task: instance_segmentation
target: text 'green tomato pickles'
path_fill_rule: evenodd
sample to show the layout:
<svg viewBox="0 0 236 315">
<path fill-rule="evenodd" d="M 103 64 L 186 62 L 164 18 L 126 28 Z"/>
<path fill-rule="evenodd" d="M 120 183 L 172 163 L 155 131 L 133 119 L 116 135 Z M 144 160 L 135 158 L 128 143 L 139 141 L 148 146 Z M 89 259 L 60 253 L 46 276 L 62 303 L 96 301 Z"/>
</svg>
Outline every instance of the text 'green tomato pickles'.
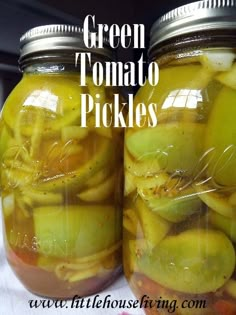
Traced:
<svg viewBox="0 0 236 315">
<path fill-rule="evenodd" d="M 157 127 L 153 128 L 142 129 L 133 133 L 127 133 L 126 138 L 126 145 L 130 153 L 137 159 L 145 160 L 156 159 L 159 163 L 161 169 L 169 172 L 173 172 L 177 170 L 181 170 L 191 174 L 198 163 L 202 153 L 202 141 L 199 141 L 204 138 L 205 131 L 205 127 L 203 124 L 185 123 L 169 123 L 167 124 L 159 124 Z"/>
<path fill-rule="evenodd" d="M 191 294 L 201 294 L 210 292 L 214 292 L 219 288 L 223 286 L 231 276 L 234 270 L 235 264 L 235 252 L 232 244 L 226 236 L 221 232 L 212 230 L 207 231 L 199 229 L 200 230 L 188 230 L 176 236 L 171 236 L 167 237 L 159 243 L 150 255 L 143 255 L 138 261 L 138 265 L 141 271 L 153 280 L 170 289 Z"/>
<path fill-rule="evenodd" d="M 118 226 L 122 216 L 111 206 L 81 206 L 49 207 L 34 208 L 34 214 L 35 234 L 39 246 L 38 251 L 48 256 L 61 257 L 84 257 L 103 250 L 111 246 L 119 240 L 121 236 L 118 227 L 116 230 L 115 226 Z"/>
<path fill-rule="evenodd" d="M 236 91 L 225 86 L 220 92 L 215 102 L 208 121 L 206 132 L 206 150 L 211 149 L 214 151 L 209 155 L 209 166 L 208 173 L 218 184 L 230 186 L 232 185 L 236 185 L 236 125 L 235 121 L 236 113 L 236 108 L 235 104 L 236 98 Z"/>
</svg>

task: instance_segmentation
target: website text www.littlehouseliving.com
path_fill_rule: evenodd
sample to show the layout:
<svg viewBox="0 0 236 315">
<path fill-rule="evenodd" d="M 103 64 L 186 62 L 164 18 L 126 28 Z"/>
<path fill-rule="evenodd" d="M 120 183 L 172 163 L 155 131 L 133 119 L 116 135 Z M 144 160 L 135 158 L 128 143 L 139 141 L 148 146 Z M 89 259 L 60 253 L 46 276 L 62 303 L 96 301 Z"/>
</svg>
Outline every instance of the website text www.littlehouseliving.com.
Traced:
<svg viewBox="0 0 236 315">
<path fill-rule="evenodd" d="M 170 300 L 159 297 L 159 299 L 150 299 L 149 295 L 145 295 L 139 300 L 112 299 L 111 295 L 107 295 L 102 299 L 99 294 L 98 294 L 93 297 L 89 298 L 82 298 L 77 295 L 73 297 L 71 301 L 57 300 L 48 300 L 44 299 L 30 300 L 28 301 L 30 309 L 35 309 L 39 308 L 46 309 L 54 308 L 59 309 L 65 308 L 76 309 L 139 309 L 144 309 L 151 308 L 159 310 L 164 310 L 173 315 L 178 308 L 187 309 L 203 309 L 207 308 L 206 300 L 183 300 L 179 305 L 176 299 Z"/>
</svg>

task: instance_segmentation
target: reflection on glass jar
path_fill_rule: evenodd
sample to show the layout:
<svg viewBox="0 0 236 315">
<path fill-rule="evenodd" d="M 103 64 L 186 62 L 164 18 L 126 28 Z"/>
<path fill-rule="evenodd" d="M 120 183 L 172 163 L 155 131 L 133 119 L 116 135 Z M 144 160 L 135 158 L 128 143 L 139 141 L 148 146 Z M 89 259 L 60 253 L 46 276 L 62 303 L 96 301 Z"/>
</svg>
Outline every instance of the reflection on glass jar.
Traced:
<svg viewBox="0 0 236 315">
<path fill-rule="evenodd" d="M 113 88 L 104 86 L 95 87 L 89 74 L 87 78 L 88 86 L 80 87 L 80 75 L 74 67 L 74 50 L 81 51 L 81 29 L 71 29 L 64 26 L 56 27 L 45 26 L 29 32 L 23 37 L 20 64 L 24 71 L 23 78 L 8 98 L 2 111 L 1 132 L 1 172 L 2 202 L 5 226 L 5 240 L 8 260 L 16 274 L 27 288 L 37 294 L 50 297 L 67 298 L 77 295 L 82 296 L 97 292 L 112 282 L 120 272 L 121 256 L 122 156 L 122 132 L 117 128 L 94 128 L 94 112 L 90 113 L 87 121 L 88 127 L 82 129 L 80 120 L 81 114 L 81 93 L 87 93 L 93 96 L 99 92 L 103 101 L 112 102 Z M 52 42 L 47 53 L 42 49 L 44 40 Z M 65 42 L 64 52 L 57 47 L 61 39 L 59 33 Z M 99 56 L 102 60 L 110 57 L 106 56 Z M 100 53 L 96 50 L 97 59 Z"/>
<path fill-rule="evenodd" d="M 236 240 L 236 124 L 236 54 L 235 47 L 236 39 L 232 32 L 230 21 L 236 16 L 236 7 L 232 6 L 229 10 L 218 8 L 222 5 L 218 1 L 215 9 L 210 4 L 200 2 L 175 11 L 158 21 L 154 26 L 151 33 L 150 57 L 158 62 L 160 69 L 160 82 L 155 88 L 147 84 L 138 91 L 134 103 L 158 103 L 157 116 L 158 124 L 155 128 L 141 127 L 127 128 L 125 138 L 125 201 L 123 225 L 124 229 L 124 271 L 131 287 L 138 298 L 157 301 L 151 306 L 144 308 L 146 314 L 206 315 L 217 315 L 236 314 L 235 244 Z M 214 16 L 218 12 L 223 18 L 216 23 L 216 29 L 210 33 L 203 30 L 197 34 L 197 28 L 201 28 L 203 22 L 211 26 L 213 21 L 209 12 Z M 185 14 L 193 10 L 197 12 L 188 28 Z M 221 22 L 225 20 L 226 12 L 228 23 L 223 31 Z M 207 20 L 200 20 L 200 15 L 204 11 L 207 15 Z M 177 28 L 174 23 L 178 17 L 180 21 Z M 222 42 L 222 32 L 225 36 Z"/>
</svg>

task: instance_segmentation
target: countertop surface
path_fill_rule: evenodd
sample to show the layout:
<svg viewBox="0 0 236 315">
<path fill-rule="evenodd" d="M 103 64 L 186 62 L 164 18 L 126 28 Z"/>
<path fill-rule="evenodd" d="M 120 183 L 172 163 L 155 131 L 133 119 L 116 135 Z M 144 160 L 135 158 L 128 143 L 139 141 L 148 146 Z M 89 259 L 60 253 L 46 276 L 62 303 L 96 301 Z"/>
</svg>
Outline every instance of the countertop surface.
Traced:
<svg viewBox="0 0 236 315">
<path fill-rule="evenodd" d="M 84 300 L 83 308 L 71 308 L 71 301 L 62 301 L 62 305 L 59 304 L 59 301 L 47 300 L 37 296 L 27 291 L 14 274 L 7 262 L 4 251 L 3 241 L 2 224 L 0 224 L 0 315 L 26 315 L 43 314 L 48 315 L 59 314 L 57 315 L 66 314 L 74 315 L 72 314 L 111 315 L 144 315 L 143 311 L 139 308 L 119 308 L 119 306 L 114 308 L 87 308 L 86 305 L 89 298 L 91 305 L 94 299 L 103 301 L 107 297 L 111 302 L 115 300 L 124 301 L 131 300 L 135 302 L 135 298 L 128 286 L 124 276 L 122 276 L 111 286 L 105 290 L 99 293 L 99 297 L 91 296 Z M 0 208 L 0 223 L 2 223 L 1 212 Z M 33 307 L 38 302 L 38 308 Z M 30 307 L 30 301 L 32 302 Z"/>
</svg>

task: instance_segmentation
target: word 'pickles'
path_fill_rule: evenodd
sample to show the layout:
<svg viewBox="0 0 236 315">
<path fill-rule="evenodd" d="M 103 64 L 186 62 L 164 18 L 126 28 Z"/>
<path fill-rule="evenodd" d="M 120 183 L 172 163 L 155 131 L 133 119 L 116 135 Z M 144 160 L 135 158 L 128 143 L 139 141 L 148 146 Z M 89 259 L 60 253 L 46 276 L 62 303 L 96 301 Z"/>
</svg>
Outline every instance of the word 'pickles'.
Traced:
<svg viewBox="0 0 236 315">
<path fill-rule="evenodd" d="M 95 118 L 94 125 L 96 128 L 103 127 L 108 128 L 112 126 L 116 128 L 121 128 L 132 127 L 135 125 L 139 127 L 146 125 L 150 127 L 155 127 L 158 123 L 156 114 L 157 108 L 157 104 L 152 103 L 147 106 L 143 103 L 136 104 L 134 109 L 133 94 L 128 94 L 128 102 L 121 102 L 119 94 L 114 94 L 112 102 L 108 103 L 100 103 L 100 94 L 95 94 L 95 99 L 89 94 L 81 94 L 81 127 L 86 127 L 89 119 L 88 117 L 93 113 Z M 128 116 L 126 109 L 127 106 L 129 106 L 128 111 Z"/>
</svg>

